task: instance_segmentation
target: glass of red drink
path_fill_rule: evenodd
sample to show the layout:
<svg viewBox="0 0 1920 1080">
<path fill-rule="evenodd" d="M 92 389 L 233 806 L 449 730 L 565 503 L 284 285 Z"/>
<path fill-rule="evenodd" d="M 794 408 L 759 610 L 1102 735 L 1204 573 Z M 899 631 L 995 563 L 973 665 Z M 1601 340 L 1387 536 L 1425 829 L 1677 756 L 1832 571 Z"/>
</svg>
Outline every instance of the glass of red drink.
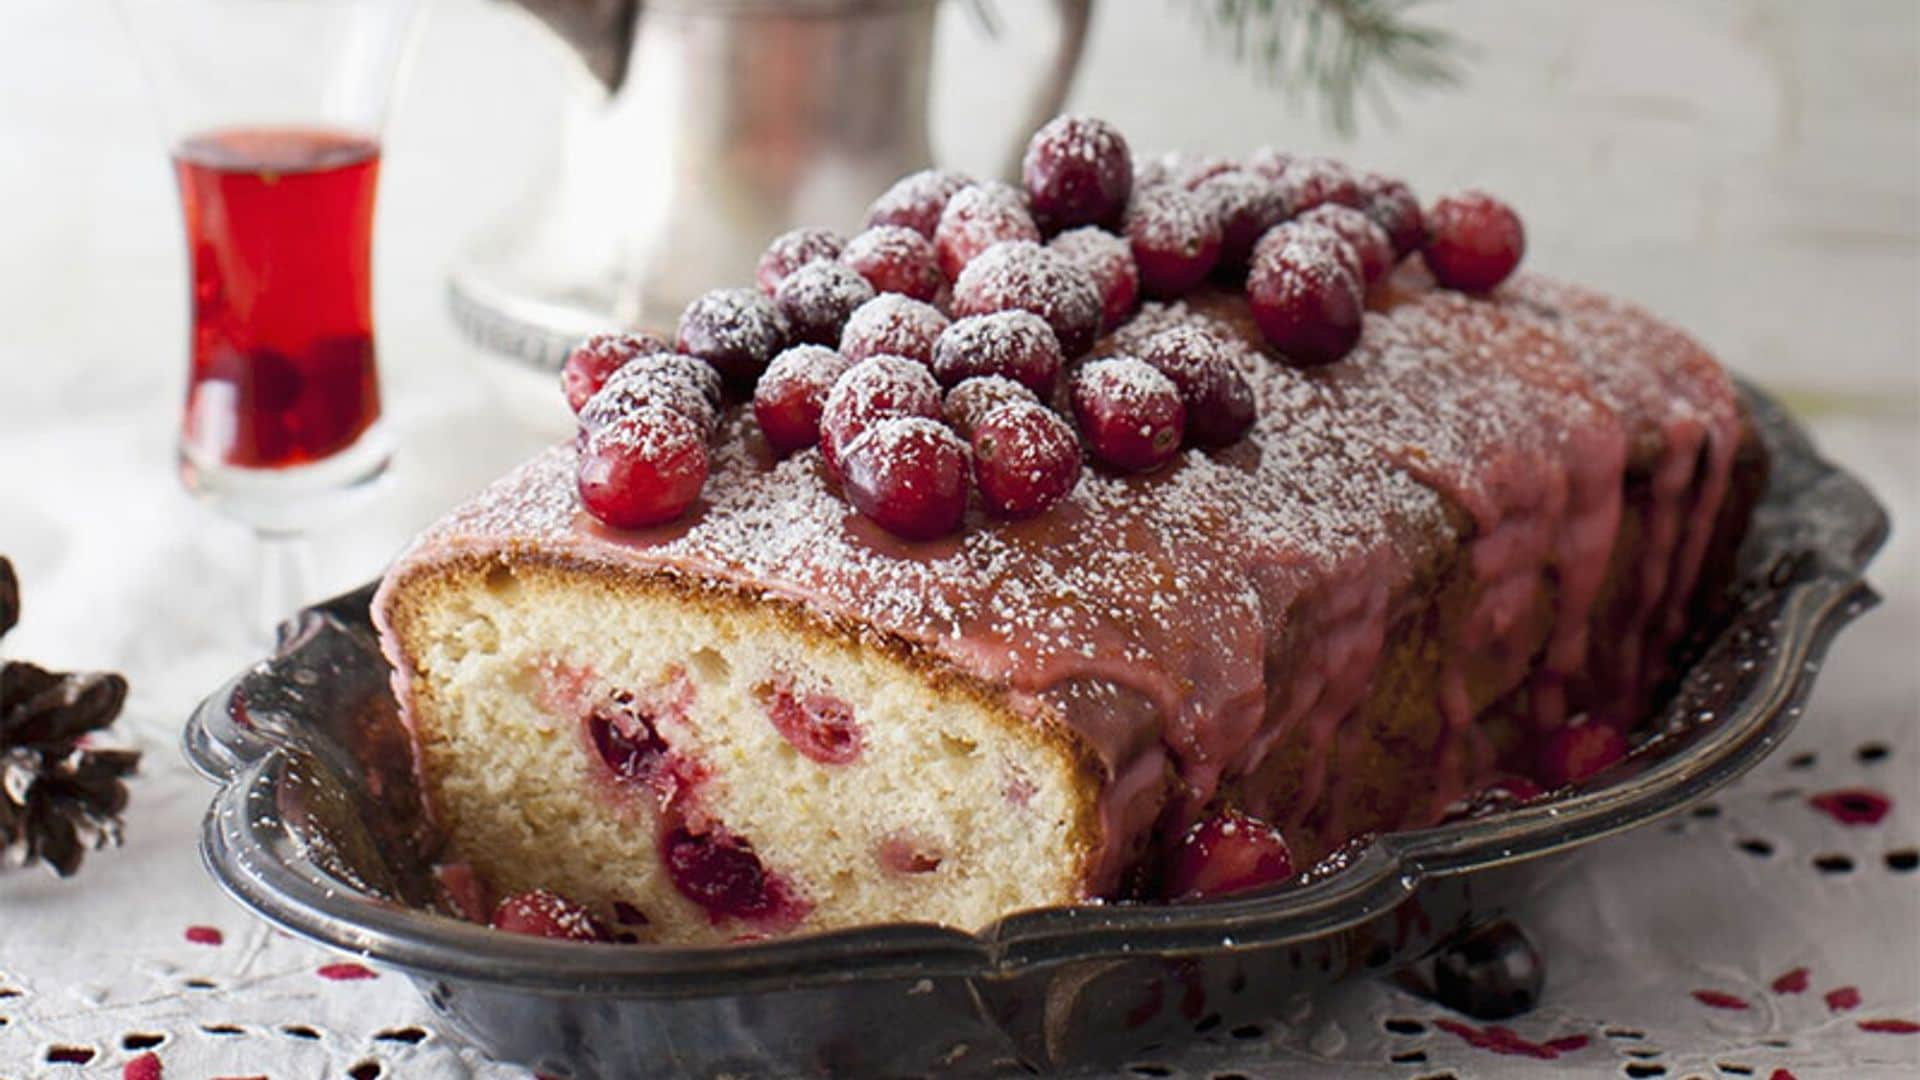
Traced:
<svg viewBox="0 0 1920 1080">
<path fill-rule="evenodd" d="M 420 11 L 422 0 L 119 0 L 137 50 L 143 57 L 168 134 L 184 219 L 190 286 L 189 363 L 177 458 L 184 485 L 223 512 L 252 526 L 262 539 L 261 617 L 275 621 L 305 599 L 303 531 L 321 521 L 337 521 L 385 473 L 392 447 L 383 424 L 372 314 L 371 255 L 381 127 Z"/>
</svg>

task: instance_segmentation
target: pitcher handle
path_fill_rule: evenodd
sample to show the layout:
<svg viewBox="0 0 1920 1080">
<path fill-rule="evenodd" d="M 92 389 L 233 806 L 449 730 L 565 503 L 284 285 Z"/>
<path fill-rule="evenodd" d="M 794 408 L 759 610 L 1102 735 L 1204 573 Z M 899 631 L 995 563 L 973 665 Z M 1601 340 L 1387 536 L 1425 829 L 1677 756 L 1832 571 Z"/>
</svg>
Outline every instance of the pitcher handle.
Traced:
<svg viewBox="0 0 1920 1080">
<path fill-rule="evenodd" d="M 1093 0 L 1054 0 L 1052 8 L 1060 24 L 1060 35 L 1050 68 L 1036 89 L 1022 124 L 1012 131 L 1010 144 L 1003 155 L 1002 177 L 1010 181 L 1018 181 L 1025 146 L 1032 133 L 1058 113 L 1066 98 L 1085 47 Z"/>
</svg>

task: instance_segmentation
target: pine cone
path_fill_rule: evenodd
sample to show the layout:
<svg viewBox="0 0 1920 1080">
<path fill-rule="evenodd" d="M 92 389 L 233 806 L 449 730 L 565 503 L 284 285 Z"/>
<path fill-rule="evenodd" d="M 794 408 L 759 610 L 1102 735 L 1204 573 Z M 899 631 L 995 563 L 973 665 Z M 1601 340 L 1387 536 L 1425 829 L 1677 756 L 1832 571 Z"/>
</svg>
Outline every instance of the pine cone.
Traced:
<svg viewBox="0 0 1920 1080">
<path fill-rule="evenodd" d="M 19 615 L 19 596 L 17 579 L 10 561 L 0 555 L 0 637 L 2 637 L 17 624 Z"/>
<path fill-rule="evenodd" d="M 88 736 L 110 725 L 121 710 L 128 689 L 125 680 L 116 674 L 59 674 L 22 661 L 0 662 L 0 866 L 44 861 L 63 877 L 76 872 L 87 850 L 119 843 L 128 794 L 123 779 L 136 770 L 138 751 L 87 748 Z M 18 622 L 18 584 L 9 561 L 0 556 L 0 636 Z"/>
</svg>

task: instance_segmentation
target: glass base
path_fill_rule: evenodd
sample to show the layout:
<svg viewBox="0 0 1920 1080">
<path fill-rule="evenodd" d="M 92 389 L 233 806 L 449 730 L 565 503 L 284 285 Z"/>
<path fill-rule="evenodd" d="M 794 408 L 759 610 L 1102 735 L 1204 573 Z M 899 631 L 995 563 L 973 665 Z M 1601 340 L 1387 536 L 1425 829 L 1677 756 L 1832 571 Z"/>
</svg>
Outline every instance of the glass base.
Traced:
<svg viewBox="0 0 1920 1080">
<path fill-rule="evenodd" d="M 367 504 L 376 493 L 392 459 L 393 445 L 384 421 L 377 421 L 345 449 L 321 461 L 303 465 L 278 468 L 239 467 L 201 457 L 183 440 L 178 449 L 180 479 L 187 490 L 222 514 L 246 524 L 263 534 L 295 534 L 332 521 Z"/>
</svg>

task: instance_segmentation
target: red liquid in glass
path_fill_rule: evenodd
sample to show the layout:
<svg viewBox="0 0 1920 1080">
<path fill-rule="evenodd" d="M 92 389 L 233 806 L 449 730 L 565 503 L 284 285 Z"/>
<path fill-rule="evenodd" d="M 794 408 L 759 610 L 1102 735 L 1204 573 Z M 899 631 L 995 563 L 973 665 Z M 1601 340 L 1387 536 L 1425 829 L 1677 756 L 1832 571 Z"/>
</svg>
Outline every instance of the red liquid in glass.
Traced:
<svg viewBox="0 0 1920 1080">
<path fill-rule="evenodd" d="M 192 357 L 184 433 L 191 458 L 249 468 L 283 467 L 319 461 L 348 447 L 380 414 L 372 330 L 370 255 L 379 148 L 370 138 L 320 130 L 263 128 L 218 131 L 191 136 L 174 153 L 192 268 Z"/>
</svg>

